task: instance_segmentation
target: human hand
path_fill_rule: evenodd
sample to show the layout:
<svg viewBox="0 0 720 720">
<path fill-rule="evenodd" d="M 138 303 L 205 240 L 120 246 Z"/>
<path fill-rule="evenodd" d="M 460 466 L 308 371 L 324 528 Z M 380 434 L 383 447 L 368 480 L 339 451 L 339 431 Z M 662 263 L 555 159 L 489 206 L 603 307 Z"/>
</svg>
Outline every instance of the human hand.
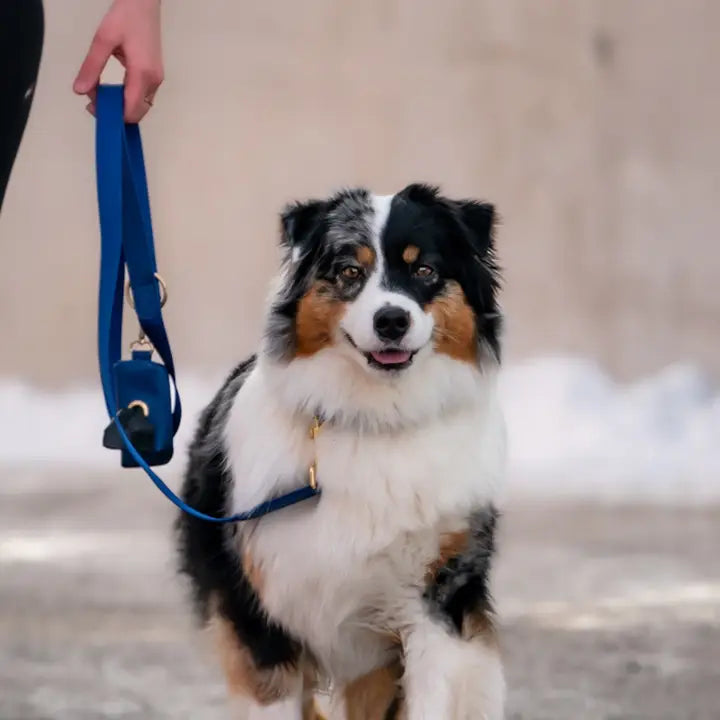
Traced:
<svg viewBox="0 0 720 720">
<path fill-rule="evenodd" d="M 125 121 L 131 123 L 139 122 L 152 106 L 155 93 L 164 79 L 161 43 L 160 12 L 160 0 L 113 0 L 112 5 L 98 27 L 89 50 L 74 82 L 73 89 L 78 95 L 86 95 L 91 99 L 86 108 L 94 115 L 96 90 L 101 73 L 111 55 L 115 56 L 125 67 L 124 93 Z"/>
</svg>

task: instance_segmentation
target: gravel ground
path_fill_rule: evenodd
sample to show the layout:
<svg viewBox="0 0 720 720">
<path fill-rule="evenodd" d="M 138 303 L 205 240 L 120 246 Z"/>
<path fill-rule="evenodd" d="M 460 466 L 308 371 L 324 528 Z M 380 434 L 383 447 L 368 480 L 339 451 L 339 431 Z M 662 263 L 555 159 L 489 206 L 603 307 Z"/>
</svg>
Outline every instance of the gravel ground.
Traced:
<svg viewBox="0 0 720 720">
<path fill-rule="evenodd" d="M 720 506 L 681 508 L 586 503 L 536 502 L 512 500 L 505 514 L 495 578 L 496 594 L 504 628 L 503 637 L 509 688 L 508 720 L 719 720 L 720 708 Z M 135 720 L 230 719 L 222 682 L 201 634 L 194 631 L 183 603 L 183 589 L 174 575 L 169 529 L 171 513 L 166 501 L 137 473 L 117 472 L 106 476 L 0 468 L 0 719 L 5 720 Z"/>
</svg>

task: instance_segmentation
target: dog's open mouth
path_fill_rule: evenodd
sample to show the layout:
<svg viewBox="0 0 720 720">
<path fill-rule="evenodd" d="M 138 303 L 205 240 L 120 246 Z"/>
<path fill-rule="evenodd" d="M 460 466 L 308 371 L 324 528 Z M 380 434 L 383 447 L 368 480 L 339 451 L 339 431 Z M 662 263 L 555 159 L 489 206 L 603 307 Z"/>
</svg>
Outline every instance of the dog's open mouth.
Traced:
<svg viewBox="0 0 720 720">
<path fill-rule="evenodd" d="M 395 349 L 387 349 L 379 351 L 375 351 L 364 353 L 366 358 L 371 366 L 384 370 L 397 370 L 406 368 L 412 363 L 415 353 L 410 351 Z"/>
<path fill-rule="evenodd" d="M 373 350 L 366 352 L 358 347 L 348 333 L 343 331 L 345 338 L 358 352 L 363 354 L 371 367 L 379 368 L 381 370 L 403 370 L 411 365 L 417 350 L 403 350 L 399 348 L 386 348 L 383 350 Z"/>
<path fill-rule="evenodd" d="M 343 331 L 344 336 L 351 345 L 366 358 L 369 365 L 376 368 L 387 371 L 394 370 L 401 370 L 410 366 L 417 351 L 410 351 L 397 348 L 386 348 L 381 350 L 366 352 L 361 350 L 347 332 Z"/>
</svg>

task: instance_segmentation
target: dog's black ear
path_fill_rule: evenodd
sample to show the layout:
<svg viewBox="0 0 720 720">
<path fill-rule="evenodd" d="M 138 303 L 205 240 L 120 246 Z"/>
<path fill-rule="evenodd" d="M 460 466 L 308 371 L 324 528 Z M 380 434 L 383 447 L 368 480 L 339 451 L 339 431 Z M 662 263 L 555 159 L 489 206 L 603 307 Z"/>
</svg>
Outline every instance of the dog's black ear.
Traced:
<svg viewBox="0 0 720 720">
<path fill-rule="evenodd" d="M 428 206 L 437 202 L 440 194 L 440 187 L 427 183 L 412 183 L 404 188 L 398 195 L 412 202 L 416 202 L 420 204 Z"/>
<path fill-rule="evenodd" d="M 281 215 L 281 245 L 289 250 L 306 248 L 319 240 L 325 215 L 327 202 L 319 200 L 312 200 L 294 203 L 285 207 Z"/>
<path fill-rule="evenodd" d="M 469 233 L 469 238 L 474 250 L 481 258 L 494 249 L 494 229 L 496 222 L 496 212 L 492 204 L 470 200 L 461 200 L 456 203 L 462 221 Z"/>
</svg>

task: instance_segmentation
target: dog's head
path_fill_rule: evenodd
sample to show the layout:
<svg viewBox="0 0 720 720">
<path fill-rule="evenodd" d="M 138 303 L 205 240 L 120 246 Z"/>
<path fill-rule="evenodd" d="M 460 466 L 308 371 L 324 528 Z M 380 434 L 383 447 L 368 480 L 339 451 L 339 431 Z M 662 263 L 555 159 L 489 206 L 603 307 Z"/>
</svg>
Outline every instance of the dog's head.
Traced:
<svg viewBox="0 0 720 720">
<path fill-rule="evenodd" d="M 441 196 L 436 188 L 415 184 L 392 196 L 376 196 L 363 189 L 343 191 L 328 199 L 295 204 L 282 214 L 282 243 L 285 255 L 280 285 L 272 301 L 266 332 L 265 353 L 282 364 L 322 365 L 327 372 L 327 382 L 332 382 L 332 367 L 344 367 L 347 377 L 367 388 L 406 383 L 404 378 L 422 373 L 424 363 L 448 370 L 455 366 L 477 369 L 499 360 L 500 317 L 496 298 L 498 278 L 493 246 L 494 206 L 470 200 L 451 200 Z M 353 376 L 358 368 L 362 370 L 362 381 Z"/>
</svg>

